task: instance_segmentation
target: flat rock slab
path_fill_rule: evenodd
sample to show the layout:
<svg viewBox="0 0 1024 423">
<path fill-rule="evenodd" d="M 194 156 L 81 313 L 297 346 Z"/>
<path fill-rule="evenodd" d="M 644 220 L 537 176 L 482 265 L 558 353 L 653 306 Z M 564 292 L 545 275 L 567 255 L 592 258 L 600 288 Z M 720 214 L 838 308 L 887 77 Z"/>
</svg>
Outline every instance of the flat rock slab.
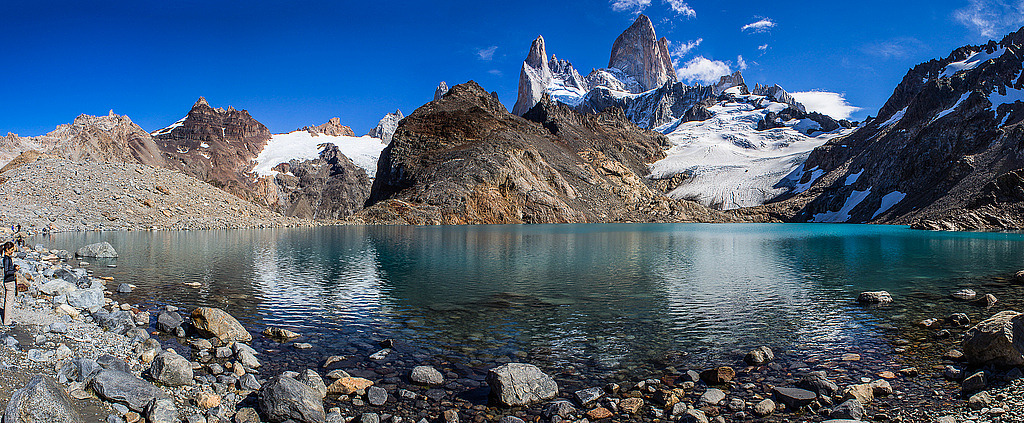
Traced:
<svg viewBox="0 0 1024 423">
<path fill-rule="evenodd" d="M 169 397 L 163 390 L 144 380 L 130 373 L 114 370 L 103 370 L 98 372 L 90 385 L 95 393 L 100 397 L 108 401 L 120 403 L 126 405 L 132 410 L 140 413 L 144 412 L 146 407 L 155 399 L 163 399 Z"/>
<path fill-rule="evenodd" d="M 794 411 L 808 405 L 816 399 L 817 395 L 816 393 L 808 390 L 796 388 L 782 387 L 776 387 L 773 391 L 776 401 L 786 405 L 790 409 Z"/>
</svg>

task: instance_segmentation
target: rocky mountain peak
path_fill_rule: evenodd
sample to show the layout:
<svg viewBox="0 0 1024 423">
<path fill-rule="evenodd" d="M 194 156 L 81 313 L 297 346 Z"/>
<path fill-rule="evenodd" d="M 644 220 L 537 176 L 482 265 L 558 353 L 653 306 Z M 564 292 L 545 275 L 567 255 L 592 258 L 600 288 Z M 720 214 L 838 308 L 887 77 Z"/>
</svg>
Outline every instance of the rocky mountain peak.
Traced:
<svg viewBox="0 0 1024 423">
<path fill-rule="evenodd" d="M 400 121 L 405 117 L 401 111 L 402 110 L 396 110 L 395 112 L 386 114 L 378 123 L 376 127 L 370 130 L 367 135 L 383 140 L 386 143 L 390 143 L 394 133 L 397 128 Z"/>
<path fill-rule="evenodd" d="M 203 108 L 203 107 L 207 108 L 211 108 L 205 97 L 201 96 L 197 100 L 192 107 L 192 109 Z"/>
<path fill-rule="evenodd" d="M 545 42 L 542 36 L 539 35 L 532 43 L 527 57 L 525 62 L 530 66 L 535 68 L 546 67 L 547 65 L 547 58 Z"/>
<path fill-rule="evenodd" d="M 334 117 L 325 123 L 317 126 L 307 126 L 299 129 L 299 130 L 308 132 L 314 136 L 322 135 L 335 136 L 355 136 L 354 132 L 351 128 L 340 123 L 340 118 Z"/>
<path fill-rule="evenodd" d="M 749 94 L 748 88 L 743 78 L 741 71 L 737 71 L 732 74 L 722 76 L 718 82 L 714 87 L 715 95 L 719 95 L 731 88 L 736 87 L 742 87 L 740 94 L 744 95 Z"/>
<path fill-rule="evenodd" d="M 520 76 L 518 97 L 513 109 L 513 114 L 523 115 L 538 103 L 552 82 L 552 72 L 549 67 L 545 44 L 543 37 L 539 35 L 532 43 L 527 57 L 522 66 Z"/>
<path fill-rule="evenodd" d="M 434 95 L 434 101 L 438 100 L 446 94 L 449 90 L 449 89 L 445 81 L 441 81 L 437 88 L 436 89 Z"/>
<path fill-rule="evenodd" d="M 675 82 L 677 78 L 668 50 L 668 43 L 665 38 L 657 39 L 653 24 L 647 16 L 642 14 L 614 41 L 608 67 L 619 69 L 635 79 L 641 86 L 644 91 L 660 87 L 667 82 Z"/>
</svg>

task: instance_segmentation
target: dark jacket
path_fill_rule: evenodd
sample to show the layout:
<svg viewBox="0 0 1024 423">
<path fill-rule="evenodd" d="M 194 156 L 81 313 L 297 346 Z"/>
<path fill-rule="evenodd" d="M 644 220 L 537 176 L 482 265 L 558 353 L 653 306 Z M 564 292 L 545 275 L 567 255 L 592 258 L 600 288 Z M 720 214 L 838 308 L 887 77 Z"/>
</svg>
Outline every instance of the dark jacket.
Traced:
<svg viewBox="0 0 1024 423">
<path fill-rule="evenodd" d="M 3 279 L 4 283 L 16 282 L 16 272 L 12 257 L 8 256 L 3 256 L 2 262 L 4 277 Z"/>
</svg>

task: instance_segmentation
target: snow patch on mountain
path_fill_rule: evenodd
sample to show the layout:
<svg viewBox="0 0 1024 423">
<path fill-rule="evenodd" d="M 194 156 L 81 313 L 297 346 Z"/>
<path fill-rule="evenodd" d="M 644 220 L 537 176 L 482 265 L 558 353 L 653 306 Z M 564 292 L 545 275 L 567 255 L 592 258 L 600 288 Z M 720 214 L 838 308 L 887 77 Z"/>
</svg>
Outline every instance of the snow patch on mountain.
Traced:
<svg viewBox="0 0 1024 423">
<path fill-rule="evenodd" d="M 161 135 L 170 133 L 174 129 L 183 125 L 188 116 L 185 116 L 167 127 L 153 132 L 150 134 L 153 136 Z"/>
<path fill-rule="evenodd" d="M 813 168 L 811 182 L 799 184 L 803 163 L 812 150 L 846 131 L 841 130 L 828 133 L 808 132 L 820 129 L 820 125 L 809 119 L 792 119 L 784 123 L 784 127 L 758 131 L 758 125 L 771 110 L 784 110 L 788 104 L 769 102 L 763 96 L 747 95 L 718 103 L 707 109 L 714 115 L 706 121 L 681 122 L 677 121 L 662 126 L 656 129 L 666 134 L 673 145 L 665 158 L 653 164 L 650 177 L 654 179 L 667 179 L 680 174 L 684 176 L 683 183 L 668 193 L 669 197 L 699 201 L 706 205 L 727 210 L 760 205 L 790 191 L 804 190 L 824 172 Z"/>
<path fill-rule="evenodd" d="M 942 111 L 935 116 L 929 123 L 934 122 L 948 115 L 953 112 L 959 107 L 961 103 L 968 99 L 972 92 L 973 91 L 968 91 L 961 96 L 956 103 L 949 108 Z"/>
<path fill-rule="evenodd" d="M 975 52 L 963 60 L 950 63 L 943 70 L 938 77 L 943 78 L 950 77 L 961 71 L 971 70 L 976 68 L 987 61 L 1001 57 L 1006 51 L 1005 47 L 1000 47 L 989 53 L 983 51 Z"/>
<path fill-rule="evenodd" d="M 830 211 L 822 213 L 816 213 L 810 222 L 821 223 L 844 223 L 850 221 L 852 210 L 870 195 L 871 191 L 870 188 L 864 191 L 853 191 L 847 199 L 842 207 L 839 211 Z"/>
<path fill-rule="evenodd" d="M 887 194 L 881 198 L 881 204 L 878 210 L 873 214 L 871 219 L 875 218 L 879 215 L 887 211 L 905 198 L 907 194 L 898 191 L 894 191 L 888 194 Z"/>
<path fill-rule="evenodd" d="M 272 176 L 279 172 L 272 169 L 281 163 L 286 163 L 292 160 L 310 160 L 318 158 L 323 144 L 330 143 L 338 147 L 339 151 L 351 160 L 357 166 L 364 169 L 371 178 L 375 176 L 378 159 L 382 150 L 388 145 L 384 141 L 368 136 L 357 137 L 320 135 L 316 136 L 305 130 L 301 130 L 283 134 L 274 135 L 257 157 L 254 172 L 260 176 Z"/>
</svg>

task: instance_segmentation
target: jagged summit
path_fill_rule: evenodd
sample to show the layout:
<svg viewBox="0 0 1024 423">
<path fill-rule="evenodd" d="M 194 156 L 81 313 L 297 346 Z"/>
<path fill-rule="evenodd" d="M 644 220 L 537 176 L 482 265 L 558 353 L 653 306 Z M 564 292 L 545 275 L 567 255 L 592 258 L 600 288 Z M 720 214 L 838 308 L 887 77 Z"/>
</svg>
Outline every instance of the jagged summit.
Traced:
<svg viewBox="0 0 1024 423">
<path fill-rule="evenodd" d="M 545 42 L 542 36 L 538 36 L 532 43 L 526 59 L 521 67 L 518 97 L 513 109 L 513 114 L 522 115 L 536 105 L 552 83 L 552 74 L 546 54 Z"/>
<path fill-rule="evenodd" d="M 437 88 L 436 89 L 434 95 L 434 101 L 438 100 L 442 97 L 447 93 L 449 89 L 445 81 L 441 81 Z"/>
<path fill-rule="evenodd" d="M 333 117 L 327 122 L 323 124 L 315 126 L 308 126 L 298 129 L 301 131 L 306 131 L 315 136 L 321 135 L 336 136 L 355 136 L 354 131 L 348 126 L 342 125 L 339 117 Z"/>
<path fill-rule="evenodd" d="M 643 91 L 658 88 L 668 82 L 675 82 L 677 78 L 668 50 L 668 44 L 665 38 L 657 39 L 653 24 L 647 16 L 640 14 L 631 26 L 618 36 L 613 45 L 609 61 L 608 67 L 619 69 L 637 81 Z"/>
<path fill-rule="evenodd" d="M 210 106 L 204 96 L 200 96 L 194 104 L 193 103 L 192 109 L 200 108 L 203 107 L 210 108 Z"/>
<path fill-rule="evenodd" d="M 400 121 L 405 117 L 401 110 L 396 109 L 395 112 L 386 114 L 378 123 L 376 127 L 370 130 L 367 135 L 380 139 L 386 143 L 390 143 L 394 133 L 397 128 Z"/>
</svg>

